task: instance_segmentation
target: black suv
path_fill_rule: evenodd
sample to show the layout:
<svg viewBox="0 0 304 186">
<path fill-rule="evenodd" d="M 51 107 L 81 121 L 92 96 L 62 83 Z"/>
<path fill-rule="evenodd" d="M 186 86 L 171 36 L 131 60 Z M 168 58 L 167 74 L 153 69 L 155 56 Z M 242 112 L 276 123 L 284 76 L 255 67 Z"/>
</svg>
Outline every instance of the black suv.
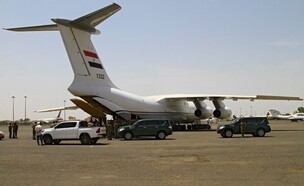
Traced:
<svg viewBox="0 0 304 186">
<path fill-rule="evenodd" d="M 265 117 L 242 117 L 244 118 L 239 118 L 235 119 L 232 123 L 223 125 L 219 125 L 217 128 L 217 133 L 221 134 L 222 137 L 229 138 L 233 136 L 233 134 L 241 134 L 241 131 L 240 126 L 241 122 L 244 122 L 245 126 L 244 134 L 251 134 L 255 137 L 263 137 L 265 134 L 266 133 L 271 131 L 271 128 L 270 128 L 268 119 Z"/>
<path fill-rule="evenodd" d="M 130 140 L 134 137 L 145 136 L 155 136 L 157 140 L 158 139 L 165 139 L 167 136 L 172 134 L 172 127 L 169 120 L 155 119 L 143 119 L 135 122 L 134 124 L 120 127 L 118 130 L 118 135 L 126 140 Z"/>
</svg>

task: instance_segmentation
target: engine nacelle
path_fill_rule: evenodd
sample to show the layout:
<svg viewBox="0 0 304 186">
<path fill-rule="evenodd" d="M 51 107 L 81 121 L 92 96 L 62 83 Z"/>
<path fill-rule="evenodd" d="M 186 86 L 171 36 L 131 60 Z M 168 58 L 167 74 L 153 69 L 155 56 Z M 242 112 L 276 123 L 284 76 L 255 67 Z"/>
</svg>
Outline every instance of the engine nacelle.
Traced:
<svg viewBox="0 0 304 186">
<path fill-rule="evenodd" d="M 204 119 L 211 118 L 212 116 L 212 112 L 211 108 L 205 107 L 204 108 L 196 109 L 194 113 L 196 117 L 201 118 L 199 119 Z"/>
<path fill-rule="evenodd" d="M 231 109 L 227 107 L 223 107 L 219 108 L 215 110 L 214 111 L 213 113 L 214 117 L 221 119 L 226 119 L 231 117 L 232 113 Z"/>
</svg>

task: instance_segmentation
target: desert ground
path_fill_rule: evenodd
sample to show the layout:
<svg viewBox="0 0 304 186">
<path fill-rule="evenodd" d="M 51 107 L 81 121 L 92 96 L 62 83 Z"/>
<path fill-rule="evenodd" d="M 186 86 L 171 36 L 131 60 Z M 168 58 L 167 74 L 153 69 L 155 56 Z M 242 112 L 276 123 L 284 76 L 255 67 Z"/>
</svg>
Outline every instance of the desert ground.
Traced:
<svg viewBox="0 0 304 186">
<path fill-rule="evenodd" d="M 271 121 L 272 131 L 264 137 L 254 137 L 246 134 L 244 139 L 238 134 L 229 139 L 223 138 L 215 132 L 216 125 L 213 125 L 211 131 L 195 131 L 175 132 L 165 140 L 157 140 L 153 138 L 140 138 L 132 141 L 100 139 L 96 145 L 81 145 L 79 141 L 65 141 L 57 145 L 40 146 L 32 139 L 31 126 L 19 126 L 18 139 L 9 139 L 7 126 L 0 126 L 0 130 L 6 133 L 5 138 L 0 141 L 0 185 L 4 186 L 11 185 L 54 185 L 58 186 L 65 185 L 156 185 L 266 185 L 303 185 L 304 181 L 304 122 Z"/>
</svg>

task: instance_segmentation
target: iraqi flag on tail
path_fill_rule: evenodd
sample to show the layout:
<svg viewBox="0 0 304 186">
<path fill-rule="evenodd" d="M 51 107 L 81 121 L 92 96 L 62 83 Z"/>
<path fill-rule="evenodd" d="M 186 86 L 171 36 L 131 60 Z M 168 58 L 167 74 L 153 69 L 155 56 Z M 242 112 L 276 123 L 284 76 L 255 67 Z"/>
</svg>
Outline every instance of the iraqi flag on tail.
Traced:
<svg viewBox="0 0 304 186">
<path fill-rule="evenodd" d="M 99 58 L 97 54 L 96 53 L 84 50 L 83 51 L 85 56 L 88 57 L 92 58 L 94 59 L 91 61 L 89 60 L 88 62 L 90 66 L 91 67 L 96 68 L 103 69 L 103 66 L 100 64 L 102 63 L 96 62 L 94 60 L 95 59 L 99 60 Z"/>
</svg>

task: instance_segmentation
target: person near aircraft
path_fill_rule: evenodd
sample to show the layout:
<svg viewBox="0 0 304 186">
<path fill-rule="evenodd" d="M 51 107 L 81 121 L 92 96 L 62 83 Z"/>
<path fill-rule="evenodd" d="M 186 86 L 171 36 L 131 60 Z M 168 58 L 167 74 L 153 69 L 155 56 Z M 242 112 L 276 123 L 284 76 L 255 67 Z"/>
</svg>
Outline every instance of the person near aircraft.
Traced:
<svg viewBox="0 0 304 186">
<path fill-rule="evenodd" d="M 42 125 L 41 127 L 40 123 L 38 123 L 35 128 L 36 134 L 36 136 L 38 147 L 40 144 L 43 145 L 42 132 Z M 41 142 L 39 145 L 39 140 Z"/>
<path fill-rule="evenodd" d="M 245 122 L 242 121 L 240 124 L 240 129 L 242 136 L 243 139 L 244 137 L 245 129 L 246 125 Z"/>
<path fill-rule="evenodd" d="M 13 131 L 13 138 L 17 138 L 18 126 L 18 125 L 15 121 L 12 127 Z"/>
<path fill-rule="evenodd" d="M 8 128 L 9 134 L 9 138 L 12 138 L 12 124 L 10 122 Z"/>
<path fill-rule="evenodd" d="M 120 138 L 118 136 L 118 129 L 120 125 L 119 121 L 114 121 L 114 135 L 115 139 L 116 139 Z"/>
<path fill-rule="evenodd" d="M 107 129 L 106 129 L 108 140 L 112 140 L 113 128 L 113 123 L 112 122 L 108 122 Z"/>
<path fill-rule="evenodd" d="M 40 122 L 36 122 L 32 124 L 32 134 L 33 140 L 36 140 L 36 132 L 35 128 L 39 123 L 40 125 Z"/>
</svg>

